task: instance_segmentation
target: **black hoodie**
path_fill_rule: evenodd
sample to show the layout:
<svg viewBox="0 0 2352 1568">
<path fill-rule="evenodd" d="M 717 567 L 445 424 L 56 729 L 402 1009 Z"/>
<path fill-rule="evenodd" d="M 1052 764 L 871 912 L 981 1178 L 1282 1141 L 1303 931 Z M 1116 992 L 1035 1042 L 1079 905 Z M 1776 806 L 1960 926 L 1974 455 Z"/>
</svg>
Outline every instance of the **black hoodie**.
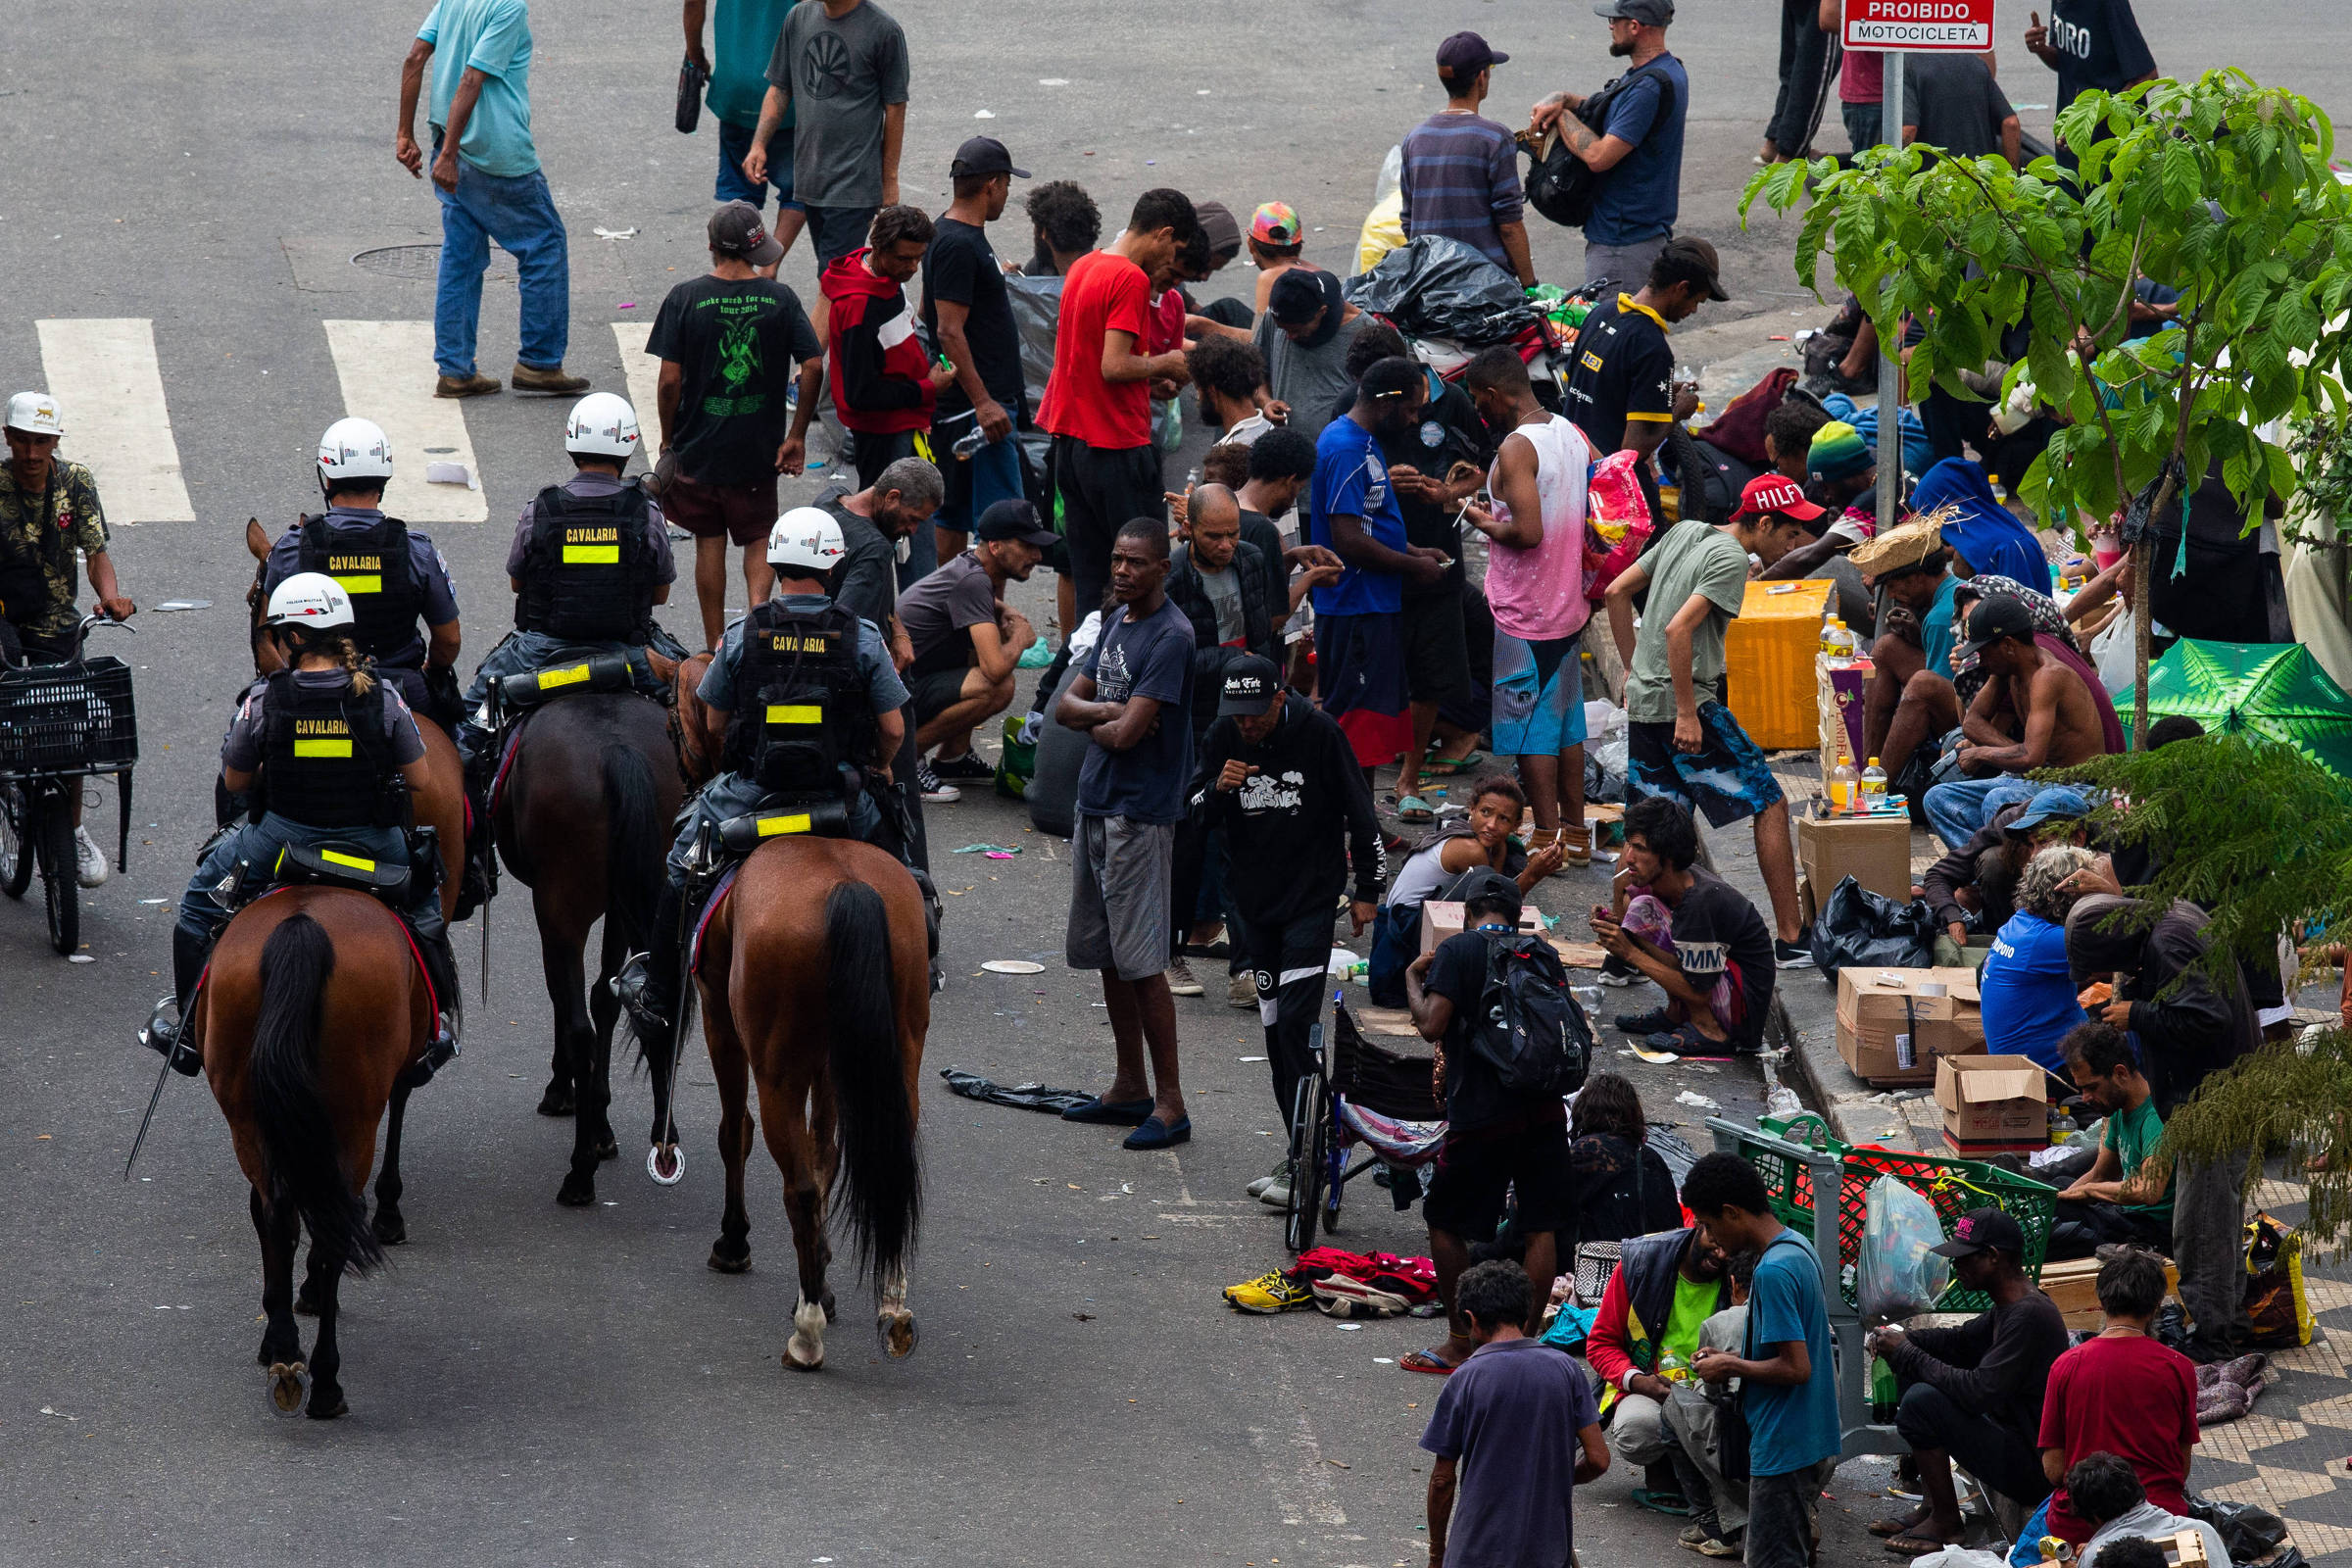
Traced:
<svg viewBox="0 0 2352 1568">
<path fill-rule="evenodd" d="M 1353 900 L 1376 905 L 1385 875 L 1384 852 L 1372 798 L 1349 744 L 1334 720 L 1297 693 L 1285 693 L 1282 719 L 1260 747 L 1248 744 L 1233 718 L 1219 718 L 1209 729 L 1200 753 L 1200 786 L 1211 822 L 1225 829 L 1227 858 L 1226 888 L 1243 919 L 1253 924 L 1280 925 L 1315 912 L 1330 912 L 1347 885 L 1351 861 L 1354 874 Z M 1258 769 L 1241 789 L 1224 793 L 1213 786 L 1227 760 L 1239 759 Z"/>
</svg>

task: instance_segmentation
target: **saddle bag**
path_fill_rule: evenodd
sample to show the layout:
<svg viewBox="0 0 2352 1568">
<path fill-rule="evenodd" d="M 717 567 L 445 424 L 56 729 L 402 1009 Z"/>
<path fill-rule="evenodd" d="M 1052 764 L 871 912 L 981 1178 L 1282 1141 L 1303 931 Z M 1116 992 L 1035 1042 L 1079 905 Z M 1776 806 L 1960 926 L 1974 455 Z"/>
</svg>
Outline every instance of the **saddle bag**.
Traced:
<svg viewBox="0 0 2352 1568">
<path fill-rule="evenodd" d="M 509 709 L 528 709 L 560 696 L 633 689 L 631 654 L 599 655 L 586 661 L 500 677 L 496 682 L 501 703 Z"/>
<path fill-rule="evenodd" d="M 271 884 L 281 886 L 323 885 L 344 887 L 366 892 L 396 905 L 402 902 L 412 876 L 408 865 L 379 860 L 353 846 L 328 843 L 317 847 L 285 846 L 270 870 Z"/>
<path fill-rule="evenodd" d="M 836 796 L 813 800 L 769 805 L 724 821 L 717 830 L 722 848 L 732 856 L 748 855 L 768 839 L 784 836 L 841 837 L 849 835 L 848 806 Z"/>
</svg>

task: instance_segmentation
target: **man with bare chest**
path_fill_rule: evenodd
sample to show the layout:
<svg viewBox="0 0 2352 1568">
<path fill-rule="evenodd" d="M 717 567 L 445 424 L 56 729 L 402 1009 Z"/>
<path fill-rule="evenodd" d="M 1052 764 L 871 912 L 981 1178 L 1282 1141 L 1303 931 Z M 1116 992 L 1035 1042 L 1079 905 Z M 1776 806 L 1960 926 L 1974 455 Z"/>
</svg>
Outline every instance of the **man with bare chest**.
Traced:
<svg viewBox="0 0 2352 1568">
<path fill-rule="evenodd" d="M 2074 765 L 2110 750 L 2110 733 L 2101 698 L 2075 668 L 2039 648 L 2028 610 L 2013 597 L 1991 595 L 1975 606 L 1968 621 L 1968 646 L 1988 677 L 1961 721 L 1965 742 L 1956 757 L 1971 777 L 1933 786 L 1923 802 L 1932 829 L 1948 845 L 1964 844 L 2001 806 L 2030 797 L 2037 786 L 2023 776 L 2036 769 Z"/>
</svg>

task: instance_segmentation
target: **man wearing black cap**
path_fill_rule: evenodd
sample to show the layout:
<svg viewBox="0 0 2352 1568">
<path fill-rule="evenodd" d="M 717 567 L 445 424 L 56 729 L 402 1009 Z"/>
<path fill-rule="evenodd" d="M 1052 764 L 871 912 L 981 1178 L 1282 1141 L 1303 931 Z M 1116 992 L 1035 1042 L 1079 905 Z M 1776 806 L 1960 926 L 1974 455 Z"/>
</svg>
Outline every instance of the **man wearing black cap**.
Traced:
<svg viewBox="0 0 2352 1568">
<path fill-rule="evenodd" d="M 1984 1206 L 1962 1215 L 1949 1240 L 1930 1250 L 1951 1260 L 1955 1284 L 1991 1297 L 1992 1308 L 1956 1328 L 1913 1330 L 1892 1323 L 1870 1331 L 1865 1348 L 1887 1362 L 1904 1388 L 1894 1424 L 1914 1452 L 1924 1495 L 1920 1508 L 1871 1527 L 1893 1553 L 1909 1557 L 1934 1552 L 1962 1540 L 1963 1524 L 1950 1468 L 1956 1461 L 1985 1486 L 2029 1510 L 2049 1494 L 2050 1486 L 2039 1463 L 2040 1405 L 2051 1366 L 2068 1348 L 2068 1332 L 2058 1306 L 2024 1274 L 2025 1240 L 2017 1222 L 1998 1207 Z"/>
<path fill-rule="evenodd" d="M 1477 113 L 1491 88 L 1493 66 L 1507 62 L 1509 55 L 1493 50 L 1479 33 L 1466 31 L 1448 36 L 1438 49 L 1438 74 L 1448 94 L 1446 106 L 1410 132 L 1403 140 L 1400 184 L 1402 228 L 1407 235 L 1442 234 L 1472 245 L 1529 288 L 1537 284 L 1523 219 L 1523 193 L 1513 132 Z"/>
<path fill-rule="evenodd" d="M 1018 658 L 1037 638 L 1025 615 L 1001 601 L 1006 582 L 1025 581 L 1057 537 L 1041 525 L 1034 505 L 1018 498 L 997 502 L 980 517 L 975 544 L 906 589 L 900 597 L 897 611 L 914 652 L 905 675 L 917 711 L 917 751 L 939 748 L 934 770 L 942 782 L 982 777 L 993 772 L 971 755 L 971 730 L 1010 706 Z"/>
<path fill-rule="evenodd" d="M 1689 318 L 1704 303 L 1728 298 L 1719 282 L 1717 251 L 1705 240 L 1684 237 L 1663 242 L 1637 294 L 1617 293 L 1613 303 L 1595 305 L 1577 340 L 1564 413 L 1583 429 L 1597 460 L 1624 449 L 1642 455 L 1636 469 L 1654 518 L 1661 517 L 1654 457 L 1673 422 L 1696 411 L 1695 390 L 1673 386 L 1674 355 L 1667 338 L 1673 324 Z"/>
<path fill-rule="evenodd" d="M 1540 134 L 1556 128 L 1571 150 L 1601 177 L 1586 225 L 1585 282 L 1642 276 L 1676 225 L 1690 86 L 1684 65 L 1666 49 L 1665 33 L 1674 17 L 1674 0 L 1602 0 L 1593 11 L 1609 22 L 1611 56 L 1631 59 L 1632 66 L 1595 124 L 1586 122 L 1583 96 L 1558 92 L 1533 106 L 1530 128 Z"/>
<path fill-rule="evenodd" d="M 803 472 L 807 430 L 815 410 L 823 374 L 818 340 L 795 292 L 771 276 L 784 249 L 767 231 L 757 209 L 741 201 L 720 205 L 708 223 L 711 272 L 674 286 L 662 303 L 646 350 L 661 361 L 657 396 L 662 444 L 656 472 L 666 516 L 697 538 L 695 580 L 707 647 L 717 648 L 723 631 L 727 541 L 742 547 L 750 604 L 765 603 L 774 580 L 764 556 L 768 530 L 778 516 L 777 474 Z M 798 363 L 800 395 L 787 431 L 787 396 Z"/>
<path fill-rule="evenodd" d="M 1217 713 L 1200 750 L 1200 799 L 1225 839 L 1228 931 L 1236 956 L 1252 975 L 1279 1113 L 1287 1123 L 1299 1080 L 1310 1070 L 1309 1034 L 1319 1013 L 1333 938 L 1332 911 L 1353 869 L 1350 925 L 1359 935 L 1373 917 L 1385 872 L 1381 837 L 1370 792 L 1339 726 L 1304 697 L 1285 691 L 1273 662 L 1248 654 L 1227 663 Z M 1277 1206 L 1288 1202 L 1288 1182 L 1280 1180 L 1258 1196 Z"/>
<path fill-rule="evenodd" d="M 1268 307 L 1256 323 L 1251 337 L 1267 366 L 1267 386 L 1274 399 L 1288 407 L 1288 425 L 1312 440 L 1349 399 L 1354 388 L 1346 368 L 1348 350 L 1356 333 L 1372 319 L 1343 298 L 1338 275 L 1302 263 L 1277 275 L 1268 292 Z"/>
<path fill-rule="evenodd" d="M 935 225 L 935 235 L 923 262 L 922 318 L 932 343 L 954 370 L 955 381 L 939 394 L 931 442 L 947 480 L 947 498 L 937 517 L 939 559 L 946 562 L 960 553 L 974 520 L 996 503 L 1022 495 L 1019 449 L 1011 437 L 1024 413 L 1019 342 L 1003 270 L 984 227 L 1004 215 L 1012 177 L 1028 178 L 1028 171 L 1015 167 L 1002 141 L 977 135 L 959 146 L 951 168 L 954 201 Z M 957 450 L 977 430 L 982 444 L 969 452 Z"/>
<path fill-rule="evenodd" d="M 2097 700 L 2079 671 L 2039 649 L 2031 614 L 2017 598 L 1996 594 L 1979 601 L 1968 613 L 1968 647 L 1988 678 L 1961 719 L 1965 742 L 1956 755 L 1962 768 L 1973 775 L 1930 787 L 1923 803 L 1931 827 L 1949 847 L 1963 845 L 2004 805 L 2033 797 L 2036 787 L 2023 776 L 2038 768 L 2071 766 L 2104 754 L 2108 747 Z"/>
</svg>

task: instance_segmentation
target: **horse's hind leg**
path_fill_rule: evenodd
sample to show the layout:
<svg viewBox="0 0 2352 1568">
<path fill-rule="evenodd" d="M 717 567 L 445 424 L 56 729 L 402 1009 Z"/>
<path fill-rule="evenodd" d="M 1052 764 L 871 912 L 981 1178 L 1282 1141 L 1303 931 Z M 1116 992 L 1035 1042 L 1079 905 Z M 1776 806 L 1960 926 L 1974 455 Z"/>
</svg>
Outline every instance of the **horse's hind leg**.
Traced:
<svg viewBox="0 0 2352 1568">
<path fill-rule="evenodd" d="M 808 1088 L 805 1082 L 773 1087 L 763 1078 L 760 1084 L 766 1142 L 784 1177 L 785 1200 L 799 1264 L 799 1294 L 794 1312 L 794 1331 L 785 1348 L 786 1364 L 807 1372 L 820 1368 L 823 1357 L 823 1340 L 828 1314 L 823 1303 L 827 1296 L 826 1274 L 829 1258 L 825 1206 L 826 1190 L 820 1183 L 814 1141 L 808 1119 Z"/>
<path fill-rule="evenodd" d="M 346 1260 L 339 1250 L 321 1250 L 314 1239 L 310 1281 L 317 1290 L 318 1331 L 310 1361 L 312 1384 L 306 1414 L 315 1419 L 333 1419 L 346 1413 L 349 1409 L 339 1383 L 339 1351 L 337 1344 L 337 1321 L 339 1313 L 339 1286 Z"/>
<path fill-rule="evenodd" d="M 595 1172 L 604 1147 L 613 1144 L 606 1114 L 609 1086 L 597 1069 L 600 1052 L 586 1009 L 584 959 L 585 932 L 561 929 L 554 912 L 542 907 L 535 894 L 545 978 L 552 1008 L 560 1057 L 567 1064 L 575 1096 L 575 1139 L 569 1166 L 557 1198 L 566 1206 L 585 1206 L 595 1201 Z"/>
<path fill-rule="evenodd" d="M 256 1188 L 251 1195 L 249 1208 L 262 1250 L 264 1270 L 263 1305 L 267 1324 L 257 1359 L 269 1374 L 269 1394 L 281 1413 L 292 1414 L 302 1405 L 305 1373 L 299 1328 L 293 1312 L 293 1262 L 299 1235 L 299 1219 L 290 1206 L 282 1213 L 272 1210 Z"/>
<path fill-rule="evenodd" d="M 402 1245 L 407 1239 L 405 1221 L 398 1204 L 405 1188 L 400 1169 L 402 1138 L 406 1107 L 412 1091 L 406 1085 L 397 1085 L 392 1094 L 385 1152 L 375 1188 L 376 1209 L 372 1221 L 373 1235 L 385 1246 Z"/>
<path fill-rule="evenodd" d="M 725 1173 L 725 1195 L 721 1236 L 714 1244 L 708 1260 L 710 1268 L 724 1273 L 742 1273 L 750 1268 L 749 1222 L 746 1201 L 746 1165 L 755 1129 L 748 1102 L 749 1064 L 730 1016 L 719 1006 L 706 1011 L 704 1031 L 721 1102 L 718 1142 Z"/>
</svg>

